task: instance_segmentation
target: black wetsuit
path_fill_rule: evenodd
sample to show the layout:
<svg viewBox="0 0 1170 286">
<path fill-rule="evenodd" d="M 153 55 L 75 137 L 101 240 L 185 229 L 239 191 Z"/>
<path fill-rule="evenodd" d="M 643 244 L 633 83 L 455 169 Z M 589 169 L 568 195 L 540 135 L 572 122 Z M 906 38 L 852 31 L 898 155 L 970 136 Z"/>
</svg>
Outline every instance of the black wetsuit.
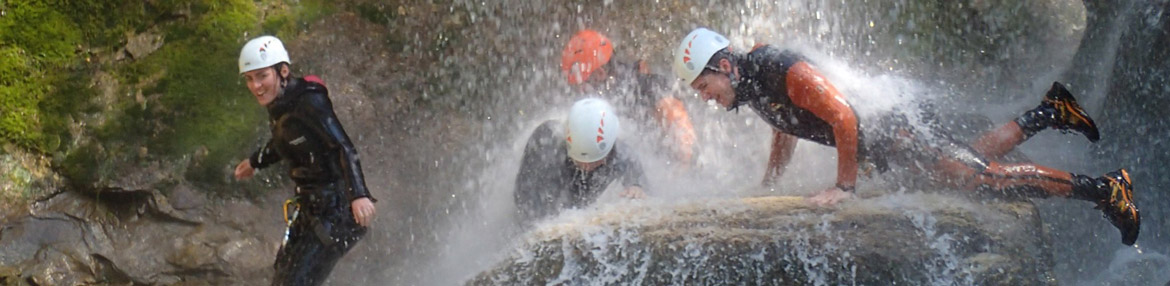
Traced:
<svg viewBox="0 0 1170 286">
<path fill-rule="evenodd" d="M 673 97 L 671 83 L 677 81 L 677 79 L 643 71 L 640 62 L 631 63 L 616 61 L 612 61 L 606 65 L 610 71 L 610 78 L 600 83 L 586 84 L 584 95 L 576 95 L 582 97 L 596 96 L 605 99 L 614 105 L 623 121 L 630 130 L 637 130 L 646 135 L 643 139 L 655 140 L 658 147 L 655 151 L 667 154 L 693 154 L 699 151 L 694 146 L 681 144 L 673 138 L 668 125 L 683 123 L 689 128 L 691 121 L 664 123 L 659 108 L 664 99 Z M 688 128 L 685 132 L 693 132 Z"/>
<path fill-rule="evenodd" d="M 608 64 L 612 71 L 612 79 L 604 82 L 604 86 L 599 87 L 599 95 L 617 106 L 622 117 L 637 123 L 649 123 L 655 121 L 654 114 L 657 110 L 657 103 L 662 99 L 669 96 L 670 83 L 672 79 L 659 75 L 640 71 L 637 63 L 632 64 L 615 61 Z"/>
<path fill-rule="evenodd" d="M 736 60 L 740 71 L 740 79 L 736 87 L 736 105 L 746 104 L 769 124 L 779 131 L 803 139 L 829 146 L 836 146 L 832 127 L 829 123 L 815 116 L 811 111 L 795 106 L 788 96 L 785 78 L 790 67 L 799 62 L 808 60 L 792 52 L 778 50 L 769 46 L 763 46 Z"/>
<path fill-rule="evenodd" d="M 858 118 L 858 164 L 867 163 L 879 172 L 887 170 L 893 165 L 927 174 L 931 178 L 940 178 L 948 182 L 970 182 L 977 187 L 1008 193 L 1043 196 L 1047 194 L 1044 181 L 1074 185 L 1074 195 L 1085 197 L 1096 188 L 1094 179 L 1082 175 L 1072 174 L 1074 179 L 1070 182 L 1039 171 L 1033 165 L 1025 163 L 1013 164 L 992 161 L 947 131 L 940 117 L 930 109 L 929 105 L 920 104 L 918 112 L 911 114 L 898 110 L 891 110 L 868 115 L 854 113 Z M 789 68 L 807 59 L 789 51 L 781 51 L 769 46 L 763 46 L 735 60 L 741 76 L 736 86 L 736 105 L 746 104 L 778 131 L 828 146 L 837 146 L 832 126 L 806 109 L 794 106 L 786 86 Z M 1028 135 L 1049 127 L 1018 120 Z"/>
<path fill-rule="evenodd" d="M 526 145 L 521 167 L 515 183 L 514 198 L 521 218 L 525 223 L 556 214 L 562 209 L 583 207 L 595 201 L 608 185 L 620 178 L 624 187 L 639 186 L 647 186 L 641 163 L 632 156 L 625 153 L 626 147 L 619 141 L 609 155 L 605 158 L 607 162 L 590 172 L 580 171 L 568 156 L 563 133 L 562 122 L 551 120 L 540 125 L 532 134 Z"/>
<path fill-rule="evenodd" d="M 270 117 L 271 138 L 266 145 L 251 156 L 250 161 L 254 168 L 263 168 L 282 160 L 289 163 L 289 175 L 296 184 L 295 200 L 299 206 L 297 214 L 292 220 L 285 241 L 276 258 L 273 285 L 320 285 L 328 276 L 336 262 L 365 234 L 366 228 L 357 224 L 353 217 L 350 202 L 363 197 L 373 199 L 367 190 L 356 150 L 336 117 L 326 89 L 323 85 L 294 77 L 289 81 L 282 94 L 267 106 Z"/>
<path fill-rule="evenodd" d="M 794 105 L 786 87 L 789 68 L 800 62 L 809 62 L 802 56 L 790 51 L 782 51 L 770 46 L 760 46 L 744 56 L 737 57 L 736 61 L 741 77 L 735 87 L 736 99 L 735 107 L 745 103 L 770 125 L 778 131 L 834 148 L 836 143 L 831 125 L 808 110 Z M 965 144 L 959 142 L 942 130 L 936 116 L 925 110 L 918 115 L 919 122 L 911 122 L 905 115 L 894 111 L 868 117 L 855 113 L 858 118 L 858 162 L 867 162 L 880 171 L 888 170 L 890 162 L 905 165 L 921 165 L 917 163 L 933 163 L 941 158 L 953 158 L 979 170 L 985 169 L 989 162 Z M 928 172 L 932 170 L 919 170 Z"/>
</svg>

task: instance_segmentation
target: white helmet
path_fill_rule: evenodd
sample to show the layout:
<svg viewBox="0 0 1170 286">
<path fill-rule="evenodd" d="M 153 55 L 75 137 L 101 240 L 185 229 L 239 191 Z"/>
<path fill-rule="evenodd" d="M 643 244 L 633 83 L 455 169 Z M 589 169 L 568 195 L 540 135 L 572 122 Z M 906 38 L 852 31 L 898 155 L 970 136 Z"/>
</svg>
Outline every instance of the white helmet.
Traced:
<svg viewBox="0 0 1170 286">
<path fill-rule="evenodd" d="M 711 57 L 721 50 L 728 47 L 731 44 L 727 38 L 715 32 L 705 28 L 697 28 L 685 37 L 681 42 L 674 55 L 673 68 L 677 75 L 683 79 L 686 84 L 691 84 L 702 72 L 706 67 Z"/>
<path fill-rule="evenodd" d="M 272 66 L 282 62 L 287 63 L 291 63 L 288 53 L 279 39 L 272 36 L 261 36 L 251 40 L 245 44 L 241 51 L 238 63 L 241 75 L 246 72 Z"/>
<path fill-rule="evenodd" d="M 565 129 L 568 153 L 569 157 L 578 162 L 587 163 L 595 162 L 603 159 L 611 152 L 615 143 L 621 132 L 620 123 L 613 107 L 605 101 L 597 98 L 588 98 L 577 101 L 570 110 Z"/>
</svg>

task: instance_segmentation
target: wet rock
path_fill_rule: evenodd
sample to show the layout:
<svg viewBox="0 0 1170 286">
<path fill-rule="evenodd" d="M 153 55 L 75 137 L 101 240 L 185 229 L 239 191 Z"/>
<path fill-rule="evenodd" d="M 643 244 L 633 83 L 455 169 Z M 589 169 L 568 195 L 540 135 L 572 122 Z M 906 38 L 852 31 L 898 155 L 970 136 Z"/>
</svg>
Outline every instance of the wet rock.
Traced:
<svg viewBox="0 0 1170 286">
<path fill-rule="evenodd" d="M 268 271 L 274 252 L 273 242 L 253 233 L 258 227 L 241 221 L 255 219 L 241 211 L 242 217 L 226 214 L 209 216 L 204 208 L 186 205 L 183 212 L 168 206 L 168 200 L 157 191 L 109 193 L 96 197 L 74 192 L 62 193 L 34 205 L 29 216 L 0 226 L 0 264 L 18 270 L 16 276 L 6 276 L 0 268 L 0 279 L 11 279 L 44 285 L 176 285 L 186 280 L 210 283 L 204 285 L 260 285 L 269 274 L 254 275 Z M 214 219 L 212 225 L 186 220 L 183 216 Z M 226 220 L 238 220 L 231 223 L 219 223 Z M 175 190 L 191 189 L 188 185 Z"/>
<path fill-rule="evenodd" d="M 216 250 L 217 256 L 220 261 L 230 261 L 234 267 L 225 269 L 229 274 L 239 277 L 255 273 L 257 269 L 264 269 L 271 266 L 274 260 L 274 255 L 265 250 L 271 248 L 256 238 L 247 237 L 247 238 L 236 239 L 218 246 Z"/>
<path fill-rule="evenodd" d="M 79 259 L 77 255 L 67 253 L 51 248 L 46 248 L 39 252 L 36 259 L 43 262 L 23 271 L 25 272 L 26 280 L 35 285 L 81 285 L 94 284 L 98 279 L 91 274 L 85 260 Z"/>
<path fill-rule="evenodd" d="M 944 195 L 891 195 L 848 202 L 835 208 L 814 208 L 798 197 L 767 197 L 676 205 L 618 204 L 595 213 L 573 212 L 538 226 L 505 260 L 471 280 L 470 285 L 595 284 L 674 285 L 717 285 L 732 281 L 754 284 L 879 285 L 905 284 L 914 285 L 1041 285 L 1054 283 L 1050 274 L 1053 262 L 1045 250 L 1046 241 L 1036 209 L 1027 201 L 976 202 L 971 199 Z"/>
<path fill-rule="evenodd" d="M 206 243 L 201 239 L 179 239 L 179 245 L 175 252 L 169 254 L 165 261 L 179 268 L 190 269 L 208 269 L 214 267 L 218 261 L 216 257 L 216 252 L 214 248 Z"/>
<path fill-rule="evenodd" d="M 122 176 L 108 178 L 108 180 L 102 182 L 100 191 L 113 192 L 121 192 L 147 190 L 155 189 L 156 185 L 165 182 L 179 181 L 182 174 L 185 170 L 188 162 L 187 158 L 170 162 L 164 161 L 156 161 L 139 162 L 143 166 L 124 170 L 118 173 Z"/>
<path fill-rule="evenodd" d="M 11 217 L 26 213 L 28 204 L 32 201 L 53 194 L 63 183 L 63 179 L 51 169 L 50 159 L 15 147 L 9 144 L 4 144 L 0 150 L 0 177 L 4 178 L 0 183 L 0 223 Z"/>
<path fill-rule="evenodd" d="M 128 56 L 132 59 L 140 59 L 152 53 L 162 47 L 165 42 L 162 34 L 154 30 L 149 30 L 139 34 L 129 36 L 127 39 L 127 43 L 124 49 L 124 55 Z M 120 60 L 123 55 L 119 55 Z"/>
<path fill-rule="evenodd" d="M 203 206 L 208 202 L 205 194 L 198 193 L 198 191 L 187 185 L 179 185 L 174 188 L 169 195 L 168 200 L 173 208 L 181 211 L 194 210 Z"/>
<path fill-rule="evenodd" d="M 19 269 L 11 267 L 5 266 L 0 265 L 0 285 L 8 286 L 17 285 L 22 285 Z"/>
</svg>

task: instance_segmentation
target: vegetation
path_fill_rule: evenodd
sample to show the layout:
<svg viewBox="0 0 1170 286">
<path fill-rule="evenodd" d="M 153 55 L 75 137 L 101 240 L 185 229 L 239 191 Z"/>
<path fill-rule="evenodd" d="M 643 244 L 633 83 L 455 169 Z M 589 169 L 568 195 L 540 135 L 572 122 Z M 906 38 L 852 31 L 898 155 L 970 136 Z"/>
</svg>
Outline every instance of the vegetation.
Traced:
<svg viewBox="0 0 1170 286">
<path fill-rule="evenodd" d="M 54 166 L 76 186 L 91 186 L 109 180 L 114 174 L 145 167 L 150 162 L 162 162 L 166 165 L 186 164 L 181 175 L 200 182 L 224 182 L 225 170 L 254 146 L 264 121 L 264 113 L 242 86 L 235 67 L 240 45 L 259 34 L 274 34 L 289 41 L 310 22 L 333 12 L 332 5 L 320 0 L 304 0 L 289 4 L 278 0 L 174 1 L 139 1 L 131 0 L 75 1 L 41 0 L 12 1 L 0 0 L 0 140 L 54 158 Z M 164 45 L 147 55 L 136 59 L 123 54 L 129 37 L 142 33 L 162 34 Z"/>
</svg>

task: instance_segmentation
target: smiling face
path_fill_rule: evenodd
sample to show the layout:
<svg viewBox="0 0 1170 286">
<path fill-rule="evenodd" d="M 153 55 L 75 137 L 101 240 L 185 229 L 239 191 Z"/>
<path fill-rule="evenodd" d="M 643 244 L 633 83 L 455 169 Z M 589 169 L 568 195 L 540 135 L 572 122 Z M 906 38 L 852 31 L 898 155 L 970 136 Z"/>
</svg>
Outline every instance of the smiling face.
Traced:
<svg viewBox="0 0 1170 286">
<path fill-rule="evenodd" d="M 723 107 L 729 108 L 734 104 L 735 98 L 735 92 L 731 85 L 731 78 L 727 75 L 732 69 L 729 61 L 722 59 L 719 63 L 719 71 L 708 69 L 701 74 L 691 83 L 691 87 L 700 93 L 704 101 L 714 100 Z"/>
<path fill-rule="evenodd" d="M 280 92 L 280 78 L 288 76 L 289 71 L 287 67 L 279 64 L 282 76 L 278 76 L 275 67 L 265 68 L 249 71 L 243 74 L 247 87 L 257 100 L 260 105 L 266 106 L 276 99 Z"/>
<path fill-rule="evenodd" d="M 691 86 L 700 93 L 704 102 L 714 100 L 720 105 L 727 108 L 731 107 L 734 102 L 735 95 L 730 83 L 730 78 L 724 74 L 716 72 L 711 72 L 698 76 Z"/>
</svg>

